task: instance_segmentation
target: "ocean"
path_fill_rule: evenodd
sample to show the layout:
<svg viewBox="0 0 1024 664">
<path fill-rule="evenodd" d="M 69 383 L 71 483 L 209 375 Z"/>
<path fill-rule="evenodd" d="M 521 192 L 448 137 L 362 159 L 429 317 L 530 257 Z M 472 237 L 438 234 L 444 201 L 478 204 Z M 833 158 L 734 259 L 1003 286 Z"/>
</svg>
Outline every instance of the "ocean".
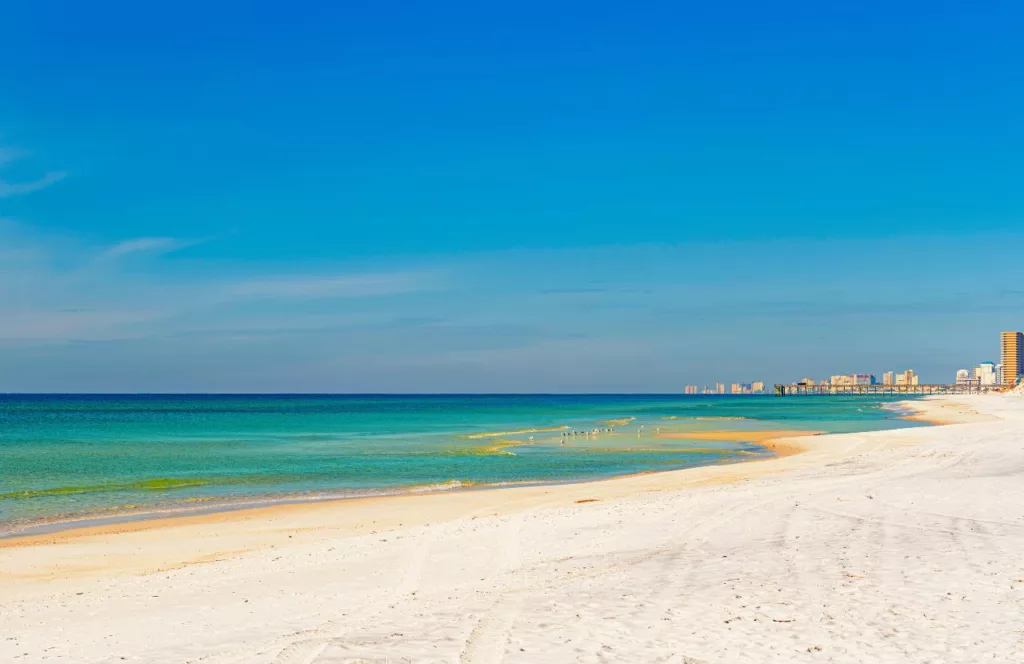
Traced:
<svg viewBox="0 0 1024 664">
<path fill-rule="evenodd" d="M 494 485 L 567 482 L 767 457 L 773 453 L 751 441 L 700 439 L 700 432 L 806 431 L 845 432 L 912 426 L 878 398 L 829 396 L 776 398 L 771 396 L 553 395 L 406 396 L 392 395 L 0 395 L 0 536 L 41 524 L 117 516 L 225 508 L 287 500 L 309 500 Z M 667 433 L 695 434 L 685 439 L 663 437 Z"/>
</svg>

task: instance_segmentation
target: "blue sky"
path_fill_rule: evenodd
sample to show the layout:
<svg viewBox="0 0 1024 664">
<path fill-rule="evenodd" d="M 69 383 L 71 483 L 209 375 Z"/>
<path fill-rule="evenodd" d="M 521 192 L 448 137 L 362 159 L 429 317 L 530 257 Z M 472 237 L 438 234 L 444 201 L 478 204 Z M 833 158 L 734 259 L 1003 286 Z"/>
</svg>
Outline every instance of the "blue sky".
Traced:
<svg viewBox="0 0 1024 664">
<path fill-rule="evenodd" d="M 950 380 L 954 369 L 996 357 L 999 330 L 1024 328 L 1024 166 L 1023 7 L 1013 2 L 537 3 L 174 3 L 41 3 L 10 7 L 0 31 L 0 216 L 0 391 L 677 391 L 690 382 L 773 380 L 914 367 L 930 381 Z"/>
</svg>

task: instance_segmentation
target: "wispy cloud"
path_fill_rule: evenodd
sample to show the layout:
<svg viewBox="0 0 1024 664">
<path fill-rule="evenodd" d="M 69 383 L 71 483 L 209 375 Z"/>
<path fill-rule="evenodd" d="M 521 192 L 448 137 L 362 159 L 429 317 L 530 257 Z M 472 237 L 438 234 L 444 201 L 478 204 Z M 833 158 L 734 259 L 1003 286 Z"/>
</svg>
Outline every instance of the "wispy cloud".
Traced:
<svg viewBox="0 0 1024 664">
<path fill-rule="evenodd" d="M 379 270 L 350 271 L 322 266 L 317 270 L 283 272 L 285 265 L 272 266 L 194 258 L 188 261 L 169 261 L 164 255 L 197 241 L 158 236 L 127 239 L 101 248 L 72 238 L 35 233 L 30 228 L 0 219 L 0 282 L 11 287 L 0 290 L 0 361 L 6 348 L 83 341 L 186 338 L 213 339 L 229 334 L 296 334 L 328 330 L 394 319 L 396 311 L 373 300 L 399 294 L 435 290 L 444 285 L 441 271 Z"/>
<path fill-rule="evenodd" d="M 166 254 L 195 244 L 199 241 L 189 240 L 184 240 L 168 237 L 142 237 L 125 240 L 116 244 L 108 249 L 101 255 L 105 258 L 116 258 L 139 253 Z"/>
<path fill-rule="evenodd" d="M 37 179 L 17 182 L 12 182 L 5 179 L 0 179 L 0 198 L 26 194 L 43 189 L 62 180 L 68 175 L 64 172 L 54 171 L 45 174 Z M 9 146 L 0 146 L 0 167 L 4 167 L 27 156 L 28 152 L 20 148 Z"/>
<path fill-rule="evenodd" d="M 587 287 L 581 287 L 577 288 L 548 288 L 542 289 L 538 292 L 543 295 L 580 295 L 601 294 L 609 292 L 609 288 Z"/>
<path fill-rule="evenodd" d="M 78 238 L 48 234 L 0 220 L 0 389 L 173 389 L 421 391 L 653 391 L 678 389 L 678 383 L 779 376 L 904 365 L 940 376 L 951 372 L 945 362 L 973 362 L 992 355 L 992 331 L 1011 324 L 1021 298 L 1011 285 L 993 292 L 991 274 L 1020 278 L 1010 242 L 987 242 L 982 248 L 997 266 L 978 278 L 979 265 L 955 263 L 947 280 L 924 252 L 888 252 L 909 257 L 886 275 L 885 288 L 848 279 L 847 271 L 769 273 L 760 248 L 729 245 L 686 250 L 643 247 L 448 257 L 361 258 L 359 263 L 233 260 L 204 255 L 167 257 L 183 240 L 156 234 L 97 245 Z M 824 265 L 852 251 L 845 244 L 808 249 Z M 730 261 L 759 268 L 734 275 Z M 835 367 L 835 348 L 843 348 L 844 367 Z M 978 245 L 956 250 L 979 255 Z"/>
<path fill-rule="evenodd" d="M 26 194 L 34 192 L 45 188 L 64 179 L 67 174 L 63 172 L 51 172 L 38 179 L 26 182 L 12 183 L 0 179 L 0 198 Z"/>
<path fill-rule="evenodd" d="M 222 292 L 231 299 L 304 299 L 327 298 L 349 298 L 407 293 L 430 289 L 436 285 L 436 276 L 426 273 L 397 272 L 348 275 L 336 275 L 314 276 L 303 275 L 253 279 L 227 285 Z"/>
<path fill-rule="evenodd" d="M 95 310 L 51 309 L 41 308 L 37 309 L 4 311 L 5 324 L 0 329 L 0 341 L 30 341 L 34 343 L 57 341 L 84 340 L 107 340 L 134 336 L 124 331 L 131 326 L 160 320 L 164 314 L 157 310 L 138 309 L 134 310 Z"/>
<path fill-rule="evenodd" d="M 6 147 L 0 146 L 0 167 L 26 156 L 27 152 L 18 148 Z"/>
</svg>

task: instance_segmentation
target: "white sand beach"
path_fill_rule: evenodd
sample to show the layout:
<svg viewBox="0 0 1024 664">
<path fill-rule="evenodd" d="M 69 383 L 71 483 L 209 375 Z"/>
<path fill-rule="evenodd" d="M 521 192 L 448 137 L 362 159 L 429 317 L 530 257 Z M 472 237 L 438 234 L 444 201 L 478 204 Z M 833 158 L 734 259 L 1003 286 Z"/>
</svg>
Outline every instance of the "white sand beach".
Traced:
<svg viewBox="0 0 1024 664">
<path fill-rule="evenodd" d="M 560 486 L 525 487 L 269 507 L 247 511 L 95 527 L 0 542 L 0 662 L 176 662 L 286 664 L 373 662 L 703 662 L 709 664 L 744 662 L 1024 662 L 1024 397 L 1008 396 L 940 397 L 914 402 L 926 419 L 958 424 L 856 434 L 818 436 L 779 442 L 779 450 L 807 450 L 776 459 Z"/>
</svg>

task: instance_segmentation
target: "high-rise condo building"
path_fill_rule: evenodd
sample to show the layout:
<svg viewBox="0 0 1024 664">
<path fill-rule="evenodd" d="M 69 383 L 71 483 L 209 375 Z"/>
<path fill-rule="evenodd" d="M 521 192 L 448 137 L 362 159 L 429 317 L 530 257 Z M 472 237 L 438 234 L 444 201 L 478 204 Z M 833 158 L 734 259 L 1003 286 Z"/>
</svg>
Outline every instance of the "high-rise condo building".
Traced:
<svg viewBox="0 0 1024 664">
<path fill-rule="evenodd" d="M 997 365 L 991 362 L 983 362 L 974 368 L 974 378 L 978 379 L 979 384 L 983 386 L 992 386 L 997 385 L 999 381 L 998 376 Z"/>
<path fill-rule="evenodd" d="M 1024 333 L 1016 331 L 1002 332 L 1001 339 L 1003 385 L 1014 386 L 1024 371 L 1022 363 L 1024 359 Z"/>
<path fill-rule="evenodd" d="M 891 371 L 883 372 L 883 385 L 889 386 L 891 385 L 895 385 L 895 372 Z"/>
<path fill-rule="evenodd" d="M 896 382 L 895 384 L 899 386 L 915 386 L 919 385 L 919 378 L 912 369 L 909 369 L 895 376 Z"/>
</svg>

